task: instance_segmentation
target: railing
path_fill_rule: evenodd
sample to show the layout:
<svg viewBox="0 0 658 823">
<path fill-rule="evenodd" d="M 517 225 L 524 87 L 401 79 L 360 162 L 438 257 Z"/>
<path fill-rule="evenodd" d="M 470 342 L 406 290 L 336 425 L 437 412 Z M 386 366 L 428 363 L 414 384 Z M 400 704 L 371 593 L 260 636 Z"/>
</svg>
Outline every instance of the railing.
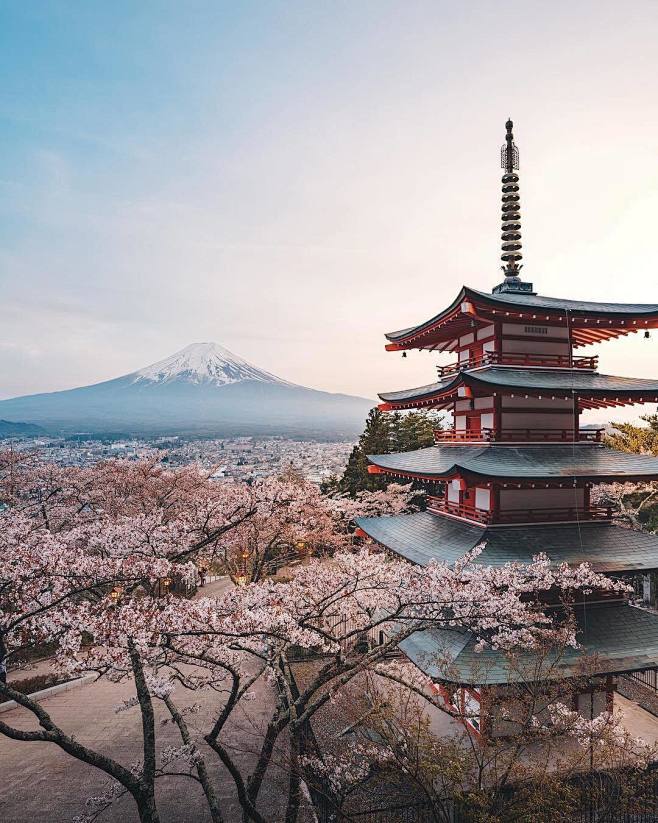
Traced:
<svg viewBox="0 0 658 823">
<path fill-rule="evenodd" d="M 573 507 L 551 508 L 502 509 L 495 514 L 491 511 L 479 509 L 472 505 L 461 503 L 456 503 L 440 497 L 427 496 L 427 510 L 443 513 L 485 524 L 502 523 L 512 524 L 550 522 L 605 521 L 612 519 L 613 511 L 611 507 L 596 507 L 592 506 L 586 509 Z"/>
<path fill-rule="evenodd" d="M 539 366 L 559 368 L 574 368 L 594 370 L 598 367 L 598 355 L 587 357 L 571 357 L 567 355 L 520 353 L 485 352 L 483 355 L 444 366 L 437 366 L 437 374 L 440 379 L 460 371 L 488 365 L 531 366 Z"/>
<path fill-rule="evenodd" d="M 436 444 L 467 442 L 546 442 L 554 443 L 565 442 L 600 442 L 605 428 L 584 428 L 577 431 L 573 429 L 521 428 L 507 428 L 500 430 L 489 428 L 483 428 L 479 430 L 445 429 L 434 430 L 434 439 Z"/>
<path fill-rule="evenodd" d="M 651 669 L 640 672 L 633 672 L 629 674 L 630 679 L 655 692 L 658 692 L 658 669 Z"/>
<path fill-rule="evenodd" d="M 478 509 L 471 505 L 456 503 L 441 497 L 427 496 L 427 508 L 431 511 L 447 513 L 459 517 L 483 523 L 488 523 L 492 522 L 492 513 L 489 511 Z"/>
<path fill-rule="evenodd" d="M 495 522 L 506 523 L 551 522 L 562 522 L 600 520 L 611 520 L 613 512 L 611 507 L 596 507 L 592 506 L 587 509 L 572 507 L 544 509 L 503 509 L 499 511 Z"/>
<path fill-rule="evenodd" d="M 492 439 L 489 433 L 492 431 L 488 429 L 483 429 L 479 431 L 474 431 L 451 429 L 444 429 L 440 430 L 434 430 L 434 439 L 436 444 L 458 442 L 488 442 Z"/>
</svg>

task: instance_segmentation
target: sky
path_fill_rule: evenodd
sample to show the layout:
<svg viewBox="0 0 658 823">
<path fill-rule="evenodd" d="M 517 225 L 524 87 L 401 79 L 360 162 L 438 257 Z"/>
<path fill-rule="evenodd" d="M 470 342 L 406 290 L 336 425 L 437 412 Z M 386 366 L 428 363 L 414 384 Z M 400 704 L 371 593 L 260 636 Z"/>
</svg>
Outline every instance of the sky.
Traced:
<svg viewBox="0 0 658 823">
<path fill-rule="evenodd" d="M 0 0 L 0 397 L 74 387 L 132 372 L 193 342 L 216 341 L 272 373 L 310 387 L 367 396 L 431 382 L 438 356 L 414 351 L 406 359 L 384 351 L 384 332 L 424 321 L 451 302 L 463 283 L 487 291 L 499 281 L 500 148 L 506 118 L 511 115 L 520 152 L 524 271 L 541 294 L 608 301 L 658 302 L 658 4 L 651 2 L 442 2 L 371 0 L 223 2 L 219 0 L 81 0 L 74 2 Z M 619 375 L 658 376 L 658 333 L 600 345 L 601 371 Z M 602 413 L 606 419 L 630 419 L 651 407 Z"/>
</svg>

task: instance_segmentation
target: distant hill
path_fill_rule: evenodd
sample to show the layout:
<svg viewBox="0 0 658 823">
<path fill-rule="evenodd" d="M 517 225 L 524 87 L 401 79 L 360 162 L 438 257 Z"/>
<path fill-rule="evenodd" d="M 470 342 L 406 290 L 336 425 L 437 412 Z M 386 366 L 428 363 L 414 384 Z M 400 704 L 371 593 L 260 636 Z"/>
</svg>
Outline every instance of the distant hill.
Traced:
<svg viewBox="0 0 658 823">
<path fill-rule="evenodd" d="M 70 390 L 26 396 L 0 401 L 0 415 L 15 418 L 60 433 L 125 431 L 135 434 L 155 434 L 178 433 L 212 435 L 299 435 L 310 437 L 351 438 L 361 432 L 366 414 L 375 403 L 364 398 L 314 390 L 293 384 L 260 369 L 215 343 L 200 343 L 191 345 L 161 361 L 116 379 Z"/>
<path fill-rule="evenodd" d="M 0 438 L 16 436 L 28 437 L 33 436 L 41 436 L 47 433 L 44 428 L 32 423 L 17 422 L 0 419 Z"/>
</svg>

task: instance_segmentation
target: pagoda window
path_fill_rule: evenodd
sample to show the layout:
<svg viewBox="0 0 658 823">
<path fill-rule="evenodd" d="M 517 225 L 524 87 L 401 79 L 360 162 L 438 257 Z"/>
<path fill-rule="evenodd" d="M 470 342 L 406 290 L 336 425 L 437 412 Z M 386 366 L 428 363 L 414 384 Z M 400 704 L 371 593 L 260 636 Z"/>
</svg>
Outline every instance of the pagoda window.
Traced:
<svg viewBox="0 0 658 823">
<path fill-rule="evenodd" d="M 481 708 L 480 693 L 473 689 L 463 688 L 461 697 L 462 699 L 462 709 L 465 723 L 477 731 L 480 732 L 480 712 Z"/>
<path fill-rule="evenodd" d="M 482 414 L 481 419 L 481 425 L 482 429 L 493 430 L 495 427 L 495 420 L 493 411 L 488 413 Z"/>
<path fill-rule="evenodd" d="M 461 503 L 461 493 L 458 481 L 453 481 L 447 484 L 447 492 L 446 496 L 448 501 L 454 503 Z"/>
<path fill-rule="evenodd" d="M 478 488 L 475 489 L 475 507 L 480 510 L 487 511 L 491 511 L 491 490 L 487 488 Z"/>
</svg>

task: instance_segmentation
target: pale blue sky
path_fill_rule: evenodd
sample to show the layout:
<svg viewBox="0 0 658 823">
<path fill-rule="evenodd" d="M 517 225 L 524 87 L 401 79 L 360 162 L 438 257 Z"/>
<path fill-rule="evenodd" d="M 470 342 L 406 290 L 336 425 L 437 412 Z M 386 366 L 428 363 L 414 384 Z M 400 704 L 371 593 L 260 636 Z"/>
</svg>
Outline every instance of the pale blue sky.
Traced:
<svg viewBox="0 0 658 823">
<path fill-rule="evenodd" d="M 462 282 L 487 290 L 498 280 L 499 152 L 505 118 L 512 115 L 521 156 L 525 270 L 543 294 L 658 303 L 658 4 L 605 2 L 309 2 L 100 2 L 0 1 L 0 396 L 69 387 L 116 376 L 161 358 L 193 341 L 214 340 L 286 379 L 315 387 L 367 395 L 431 381 L 433 357 L 422 352 L 405 359 L 383 353 L 383 331 L 424 320 L 451 300 Z M 657 340 L 632 340 L 600 346 L 604 372 L 658 374 Z"/>
</svg>

